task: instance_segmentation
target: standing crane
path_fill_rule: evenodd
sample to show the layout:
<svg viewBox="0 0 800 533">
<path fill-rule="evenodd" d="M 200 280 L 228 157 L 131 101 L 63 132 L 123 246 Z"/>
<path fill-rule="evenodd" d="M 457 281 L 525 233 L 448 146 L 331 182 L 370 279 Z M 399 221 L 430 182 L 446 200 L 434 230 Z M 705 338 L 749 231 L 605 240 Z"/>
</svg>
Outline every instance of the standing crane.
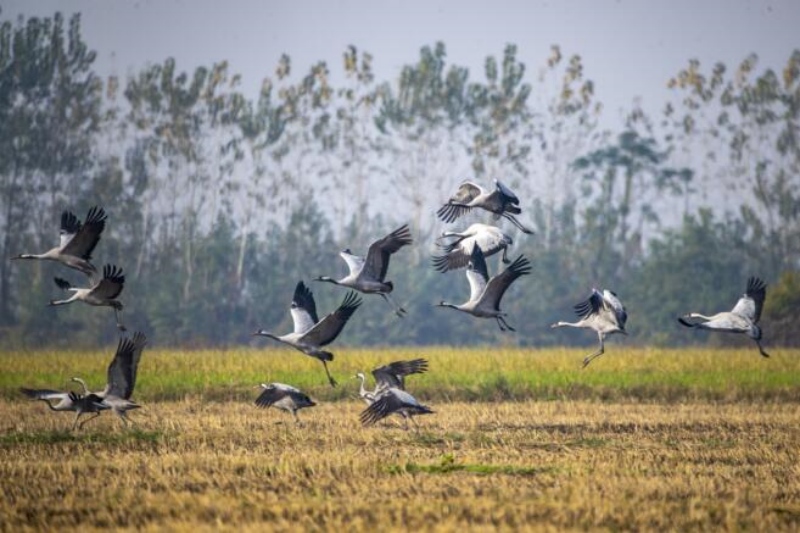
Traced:
<svg viewBox="0 0 800 533">
<path fill-rule="evenodd" d="M 340 333 L 349 319 L 362 302 L 354 292 L 348 292 L 342 303 L 337 309 L 320 320 L 317 316 L 316 306 L 312 293 L 301 280 L 296 287 L 291 305 L 291 314 L 294 326 L 294 332 L 279 336 L 261 328 L 252 334 L 256 336 L 264 336 L 289 345 L 306 354 L 319 360 L 324 366 L 331 387 L 336 387 L 336 382 L 329 373 L 327 362 L 333 360 L 334 356 L 331 352 L 322 350 L 322 347 L 332 342 Z"/>
<path fill-rule="evenodd" d="M 452 222 L 475 208 L 481 208 L 492 213 L 495 218 L 503 217 L 511 222 L 524 233 L 533 235 L 533 232 L 522 225 L 514 216 L 521 213 L 518 197 L 507 187 L 498 180 L 494 179 L 495 188 L 488 190 L 473 182 L 467 180 L 461 184 L 455 194 L 436 212 L 439 218 L 445 222 Z"/>
<path fill-rule="evenodd" d="M 101 404 L 118 415 L 125 425 L 129 425 L 130 421 L 127 416 L 127 411 L 138 409 L 140 405 L 130 400 L 136 383 L 139 363 L 147 340 L 144 334 L 140 332 L 135 332 L 132 338 L 121 338 L 114 356 L 107 370 L 107 383 L 104 389 L 98 392 L 90 392 L 85 381 L 78 377 L 73 377 L 72 381 L 82 384 L 84 397 L 92 395 L 98 398 Z"/>
<path fill-rule="evenodd" d="M 111 307 L 114 311 L 117 326 L 122 332 L 127 330 L 120 320 L 123 304 L 116 299 L 124 288 L 125 277 L 122 269 L 114 265 L 107 264 L 103 268 L 102 278 L 97 279 L 89 278 L 93 281 L 90 287 L 82 288 L 74 287 L 70 282 L 58 277 L 54 278 L 56 285 L 63 290 L 73 292 L 72 296 L 63 300 L 50 300 L 49 306 L 66 305 L 78 301 L 94 306 L 104 306 Z"/>
<path fill-rule="evenodd" d="M 90 276 L 96 274 L 96 268 L 91 262 L 91 255 L 99 240 L 104 229 L 107 216 L 103 209 L 96 206 L 90 209 L 83 225 L 72 212 L 66 210 L 62 212 L 60 230 L 60 241 L 59 245 L 41 254 L 34 254 L 28 253 L 17 255 L 11 259 L 44 260 L 56 261 Z"/>
<path fill-rule="evenodd" d="M 365 382 L 366 378 L 364 372 L 359 372 L 354 376 L 361 381 L 360 386 L 359 395 L 369 406 L 373 403 L 384 389 L 395 387 L 405 391 L 405 377 L 409 375 L 427 372 L 428 368 L 428 361 L 421 358 L 410 360 L 396 361 L 376 368 L 371 371 L 376 383 L 375 389 L 370 391 L 365 388 Z"/>
<path fill-rule="evenodd" d="M 317 404 L 311 400 L 309 396 L 298 389 L 292 386 L 280 383 L 260 384 L 260 386 L 263 390 L 254 403 L 259 407 L 265 408 L 271 406 L 289 412 L 293 415 L 296 424 L 300 423 L 297 415 L 297 411 L 304 408 L 316 406 Z"/>
<path fill-rule="evenodd" d="M 520 255 L 501 273 L 489 278 L 485 259 L 482 251 L 478 246 L 474 246 L 471 255 L 466 274 L 470 287 L 470 297 L 467 302 L 460 304 L 454 304 L 442 301 L 436 306 L 450 308 L 467 313 L 480 318 L 495 318 L 501 331 L 516 331 L 505 320 L 506 313 L 500 310 L 500 302 L 508 287 L 518 278 L 531 272 L 530 263 L 524 256 Z"/>
<path fill-rule="evenodd" d="M 514 243 L 510 236 L 504 233 L 498 227 L 482 224 L 472 224 L 464 232 L 445 231 L 439 239 L 455 237 L 455 240 L 444 244 L 437 242 L 437 246 L 444 250 L 444 255 L 434 256 L 432 262 L 435 269 L 440 272 L 445 272 L 467 266 L 474 246 L 478 246 L 486 258 L 502 250 L 502 262 L 507 264 L 511 261 L 507 258 L 507 247 Z"/>
<path fill-rule="evenodd" d="M 764 281 L 756 277 L 750 277 L 747 282 L 746 292 L 737 302 L 733 309 L 728 312 L 721 312 L 711 316 L 706 316 L 699 313 L 690 313 L 678 319 L 681 324 L 687 327 L 714 331 L 745 334 L 754 341 L 763 357 L 769 357 L 769 353 L 765 352 L 761 344 L 762 330 L 758 325 L 766 295 L 766 285 Z"/>
<path fill-rule="evenodd" d="M 407 420 L 410 419 L 418 429 L 417 422 L 413 420 L 413 416 L 435 413 L 430 408 L 419 403 L 417 399 L 407 392 L 396 387 L 391 387 L 382 391 L 372 404 L 367 407 L 359 416 L 362 425 L 371 425 L 382 419 L 395 413 L 401 414 L 405 421 L 405 428 L 408 429 Z"/>
<path fill-rule="evenodd" d="M 327 282 L 353 289 L 366 294 L 379 294 L 394 308 L 397 315 L 402 317 L 406 312 L 402 307 L 391 301 L 389 295 L 394 289 L 393 283 L 385 280 L 389 265 L 390 257 L 402 247 L 412 243 L 411 233 L 407 225 L 403 225 L 388 235 L 370 244 L 366 257 L 353 255 L 350 249 L 346 249 L 339 254 L 345 261 L 349 270 L 349 274 L 339 280 L 326 276 L 315 277 L 315 281 Z"/>
<path fill-rule="evenodd" d="M 575 305 L 574 308 L 580 319 L 578 322 L 570 322 L 560 321 L 552 324 L 551 328 L 565 327 L 584 328 L 592 329 L 597 333 L 599 341 L 599 349 L 585 358 L 582 367 L 584 368 L 594 359 L 604 354 L 604 340 L 607 335 L 617 333 L 627 335 L 625 328 L 627 317 L 627 312 L 616 294 L 609 290 L 599 291 L 593 288 L 591 294 L 588 299 Z"/>
</svg>

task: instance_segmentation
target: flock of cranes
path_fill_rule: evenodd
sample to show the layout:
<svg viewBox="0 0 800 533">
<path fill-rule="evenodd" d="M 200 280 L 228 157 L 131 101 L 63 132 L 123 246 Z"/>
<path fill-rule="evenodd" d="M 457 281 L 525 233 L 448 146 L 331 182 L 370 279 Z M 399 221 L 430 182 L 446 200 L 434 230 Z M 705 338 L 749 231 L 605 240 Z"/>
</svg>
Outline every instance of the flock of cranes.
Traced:
<svg viewBox="0 0 800 533">
<path fill-rule="evenodd" d="M 407 313 L 391 296 L 395 284 L 386 279 L 391 256 L 414 241 L 408 226 L 404 225 L 368 245 L 366 256 L 354 255 L 348 248 L 340 253 L 350 273 L 339 279 L 321 275 L 313 280 L 350 288 L 337 308 L 320 319 L 312 292 L 301 279 L 297 284 L 289 307 L 294 330 L 281 336 L 260 328 L 253 333 L 288 345 L 321 362 L 331 387 L 338 385 L 327 367 L 335 355 L 324 348 L 334 341 L 363 302 L 356 292 L 380 295 L 400 318 Z M 485 224 L 472 224 L 463 232 L 446 231 L 436 241 L 443 254 L 432 258 L 432 266 L 442 274 L 465 267 L 470 291 L 469 299 L 459 305 L 442 301 L 437 306 L 455 309 L 478 318 L 494 319 L 501 331 L 514 331 L 500 307 L 501 300 L 514 281 L 532 272 L 530 261 L 522 255 L 510 261 L 506 253 L 513 240 L 498 227 Z M 91 255 L 100 239 L 107 217 L 102 208 L 93 207 L 83 223 L 67 210 L 62 214 L 59 246 L 40 254 L 22 254 L 12 258 L 56 261 L 87 276 L 88 286 L 80 289 L 62 278 L 55 277 L 56 286 L 73 294 L 65 300 L 51 300 L 50 305 L 57 306 L 79 301 L 90 305 L 111 307 L 115 313 L 117 329 L 127 331 L 121 320 L 122 303 L 117 299 L 124 287 L 125 277 L 121 268 L 107 263 L 100 273 L 91 261 Z M 43 401 L 54 411 L 71 411 L 77 413 L 71 429 L 79 428 L 108 409 L 128 425 L 127 412 L 140 406 L 131 399 L 146 337 L 137 331 L 131 338 L 122 337 L 107 372 L 107 383 L 103 391 L 91 392 L 83 380 L 76 377 L 71 379 L 82 386 L 82 392 L 22 388 L 20 392 L 33 399 Z M 434 413 L 405 389 L 405 377 L 428 371 L 428 363 L 424 358 L 405 361 L 396 361 L 371 370 L 376 385 L 372 391 L 365 388 L 366 375 L 360 372 L 354 377 L 361 380 L 359 395 L 368 405 L 359 417 L 363 425 L 371 425 L 392 414 L 399 414 L 407 424 L 415 416 Z M 731 311 L 708 316 L 693 312 L 677 319 L 686 327 L 747 335 L 754 340 L 762 356 L 769 357 L 761 345 L 762 331 L 758 324 L 766 295 L 766 284 L 755 276 L 748 280 L 746 291 Z M 494 188 L 486 189 L 472 182 L 464 182 L 457 191 L 436 213 L 444 222 L 453 222 L 475 208 L 491 212 L 495 219 L 505 218 L 524 234 L 533 233 L 515 218 L 521 211 L 518 197 L 498 180 L 494 180 Z M 598 335 L 599 348 L 583 360 L 584 367 L 604 353 L 606 336 L 617 333 L 626 335 L 627 311 L 614 291 L 593 289 L 588 298 L 573 307 L 579 319 L 575 322 L 557 321 L 551 328 L 570 327 L 591 329 Z M 291 413 L 297 423 L 297 411 L 317 405 L 308 395 L 293 386 L 282 383 L 261 383 L 261 392 L 255 402 L 258 407 L 274 407 Z M 490 277 L 486 258 L 501 252 L 504 269 Z M 79 420 L 84 413 L 95 415 L 79 424 Z"/>
</svg>

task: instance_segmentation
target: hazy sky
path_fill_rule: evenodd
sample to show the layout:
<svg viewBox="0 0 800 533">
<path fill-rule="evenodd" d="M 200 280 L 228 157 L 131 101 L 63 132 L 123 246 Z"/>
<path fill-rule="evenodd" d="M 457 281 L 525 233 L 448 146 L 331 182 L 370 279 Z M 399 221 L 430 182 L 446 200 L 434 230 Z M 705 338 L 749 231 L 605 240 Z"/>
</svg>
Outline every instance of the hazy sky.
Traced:
<svg viewBox="0 0 800 533">
<path fill-rule="evenodd" d="M 127 75 L 149 62 L 159 62 L 173 55 L 182 71 L 228 59 L 231 71 L 243 74 L 245 91 L 254 95 L 263 77 L 272 73 L 281 53 L 291 56 L 295 73 L 305 73 L 312 63 L 325 59 L 333 72 L 341 72 L 341 54 L 350 43 L 373 54 L 378 80 L 392 79 L 403 65 L 415 61 L 421 46 L 440 40 L 446 43 L 449 61 L 469 67 L 477 78 L 486 55 L 500 56 L 507 42 L 519 45 L 519 57 L 534 74 L 547 58 L 551 44 L 560 44 L 565 55 L 582 54 L 586 76 L 595 81 L 597 97 L 614 116 L 639 96 L 648 110 L 659 110 L 666 94 L 665 81 L 694 57 L 707 65 L 720 59 L 731 67 L 754 51 L 760 56 L 760 67 L 782 68 L 794 48 L 800 48 L 800 0 L 690 0 L 668 1 L 595 0 L 400 1 L 340 0 L 311 1 L 295 0 L 149 0 L 127 1 L 95 0 L 5 0 L 2 9 L 2 19 L 14 19 L 19 15 L 50 15 L 59 9 L 65 14 L 82 12 L 84 39 L 98 52 L 97 71 L 101 74 Z"/>
</svg>

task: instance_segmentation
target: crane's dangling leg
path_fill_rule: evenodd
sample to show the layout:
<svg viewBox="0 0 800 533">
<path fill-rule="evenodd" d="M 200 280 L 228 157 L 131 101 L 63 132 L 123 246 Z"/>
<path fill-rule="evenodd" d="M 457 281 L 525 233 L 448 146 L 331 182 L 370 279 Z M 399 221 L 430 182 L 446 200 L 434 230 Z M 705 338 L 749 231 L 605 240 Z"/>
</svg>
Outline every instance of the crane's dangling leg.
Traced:
<svg viewBox="0 0 800 533">
<path fill-rule="evenodd" d="M 83 413 L 80 411 L 78 411 L 74 420 L 73 424 L 71 428 L 71 431 L 74 431 L 78 425 L 78 421 L 81 416 Z"/>
<path fill-rule="evenodd" d="M 510 259 L 508 259 L 507 254 L 508 248 L 506 245 L 502 250 L 502 257 L 501 259 L 504 264 L 506 264 L 510 263 Z"/>
<path fill-rule="evenodd" d="M 496 319 L 501 331 L 517 331 L 513 327 L 509 325 L 505 319 L 501 316 L 497 316 Z"/>
<path fill-rule="evenodd" d="M 768 358 L 771 356 L 766 352 L 765 352 L 759 340 L 755 340 L 756 343 L 759 349 L 760 355 L 766 358 Z"/>
<path fill-rule="evenodd" d="M 325 360 L 321 360 L 321 361 L 323 365 L 330 384 L 332 387 L 336 387 L 337 383 L 335 379 L 333 378 L 329 372 L 326 361 Z"/>
<path fill-rule="evenodd" d="M 123 324 L 120 317 L 121 313 L 117 308 L 112 308 L 114 309 L 115 317 L 117 324 L 118 329 L 123 332 L 127 331 L 127 329 Z"/>
<path fill-rule="evenodd" d="M 390 306 L 392 306 L 398 316 L 402 318 L 407 313 L 405 309 L 400 306 L 386 293 L 379 293 L 385 300 Z"/>
<path fill-rule="evenodd" d="M 604 354 L 604 336 L 602 333 L 598 333 L 600 344 L 598 351 L 586 357 L 583 362 L 582 368 L 585 368 L 591 361 L 600 356 Z"/>
<path fill-rule="evenodd" d="M 521 231 L 526 234 L 534 234 L 534 232 L 524 226 L 512 215 L 508 213 L 503 213 L 502 216 L 510 221 Z"/>
<path fill-rule="evenodd" d="M 291 412 L 293 416 L 295 424 L 298 427 L 302 425 L 298 417 L 296 408 L 295 409 L 291 411 Z"/>
<path fill-rule="evenodd" d="M 99 415 L 100 417 L 100 412 L 97 412 L 93 414 L 93 416 L 85 420 L 80 424 L 78 425 L 79 429 L 82 429 L 85 424 L 98 417 Z"/>
</svg>

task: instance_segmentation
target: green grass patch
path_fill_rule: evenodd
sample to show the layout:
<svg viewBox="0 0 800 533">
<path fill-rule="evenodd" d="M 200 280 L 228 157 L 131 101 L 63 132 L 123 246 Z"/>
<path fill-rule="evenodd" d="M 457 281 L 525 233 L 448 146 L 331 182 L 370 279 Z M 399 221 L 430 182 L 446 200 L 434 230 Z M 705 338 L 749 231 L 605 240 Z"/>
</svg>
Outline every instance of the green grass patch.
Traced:
<svg viewBox="0 0 800 533">
<path fill-rule="evenodd" d="M 759 401 L 800 402 L 800 350 L 773 350 L 771 359 L 760 358 L 754 350 L 634 348 L 615 346 L 585 369 L 580 368 L 586 350 L 562 349 L 413 347 L 377 349 L 339 349 L 329 368 L 340 385 L 330 388 L 320 362 L 289 348 L 211 350 L 168 350 L 148 347 L 142 359 L 134 397 L 140 402 L 191 399 L 205 401 L 253 401 L 259 392 L 254 388 L 261 382 L 281 382 L 296 386 L 318 401 L 337 401 L 357 398 L 358 381 L 352 378 L 360 370 L 368 374 L 371 369 L 395 360 L 424 357 L 429 360 L 430 372 L 407 379 L 408 389 L 423 402 L 462 401 L 548 401 L 553 400 L 678 403 L 688 401 Z M 114 351 L 112 347 L 94 352 L 0 352 L 0 398 L 23 401 L 18 387 L 68 389 L 76 386 L 68 382 L 73 375 L 85 378 L 92 389 L 99 390 L 104 387 L 106 369 Z"/>
</svg>

